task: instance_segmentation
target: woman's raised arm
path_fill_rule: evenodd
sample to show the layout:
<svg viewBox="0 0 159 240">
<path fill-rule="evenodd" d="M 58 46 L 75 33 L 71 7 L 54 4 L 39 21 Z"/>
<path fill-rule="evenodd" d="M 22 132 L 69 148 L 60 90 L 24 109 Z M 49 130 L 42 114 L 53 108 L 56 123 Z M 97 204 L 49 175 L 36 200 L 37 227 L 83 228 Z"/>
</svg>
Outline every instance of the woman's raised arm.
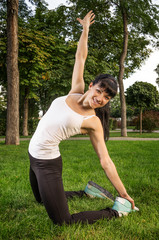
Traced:
<svg viewBox="0 0 159 240">
<path fill-rule="evenodd" d="M 75 57 L 75 63 L 73 71 L 72 80 L 72 85 L 70 93 L 84 93 L 84 78 L 83 80 L 84 67 L 87 56 L 88 50 L 88 45 L 87 47 L 88 39 L 89 28 L 94 22 L 94 18 L 95 16 L 93 12 L 91 11 L 83 18 L 85 19 L 76 18 L 83 27 L 83 30 L 79 41 Z"/>
</svg>

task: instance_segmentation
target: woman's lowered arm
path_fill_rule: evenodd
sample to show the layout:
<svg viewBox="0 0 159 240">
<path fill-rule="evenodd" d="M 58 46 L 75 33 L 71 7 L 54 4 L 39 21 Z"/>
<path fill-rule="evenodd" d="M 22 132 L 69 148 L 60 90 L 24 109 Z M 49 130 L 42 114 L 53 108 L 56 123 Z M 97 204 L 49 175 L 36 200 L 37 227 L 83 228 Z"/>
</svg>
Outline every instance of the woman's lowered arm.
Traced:
<svg viewBox="0 0 159 240">
<path fill-rule="evenodd" d="M 103 129 L 101 125 L 100 120 L 96 117 L 94 117 L 93 120 L 85 120 L 88 121 L 88 125 L 90 130 L 88 132 L 93 146 L 98 156 L 102 167 L 106 175 L 117 191 L 121 197 L 126 199 L 130 201 L 132 205 L 132 208 L 134 208 L 134 201 L 128 194 L 118 174 L 115 166 L 108 153 L 103 136 Z M 86 124 L 85 122 L 85 126 L 87 127 Z"/>
</svg>

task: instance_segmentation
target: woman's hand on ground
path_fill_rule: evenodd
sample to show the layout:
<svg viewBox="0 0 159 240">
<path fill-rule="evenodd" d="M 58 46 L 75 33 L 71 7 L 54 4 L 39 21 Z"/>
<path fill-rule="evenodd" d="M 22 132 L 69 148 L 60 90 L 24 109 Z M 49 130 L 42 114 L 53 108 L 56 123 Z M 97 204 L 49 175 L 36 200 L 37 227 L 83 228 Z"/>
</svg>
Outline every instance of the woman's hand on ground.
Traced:
<svg viewBox="0 0 159 240">
<path fill-rule="evenodd" d="M 133 210 L 135 206 L 134 200 L 127 194 L 126 196 L 120 196 L 126 199 L 131 203 L 132 207 Z"/>
</svg>

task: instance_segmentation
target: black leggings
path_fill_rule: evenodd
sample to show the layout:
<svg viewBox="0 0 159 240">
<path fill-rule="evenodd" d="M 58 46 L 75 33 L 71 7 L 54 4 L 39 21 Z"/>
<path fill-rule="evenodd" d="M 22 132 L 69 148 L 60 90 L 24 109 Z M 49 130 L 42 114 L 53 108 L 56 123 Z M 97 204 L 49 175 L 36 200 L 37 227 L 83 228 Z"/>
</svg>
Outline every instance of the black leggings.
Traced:
<svg viewBox="0 0 159 240">
<path fill-rule="evenodd" d="M 61 156 L 55 159 L 51 159 L 47 160 L 43 159 L 34 159 L 29 153 L 30 163 L 30 181 L 33 193 L 38 203 L 43 203 L 49 216 L 52 221 L 56 224 L 62 225 L 64 223 L 68 224 L 80 222 L 84 223 L 87 222 L 91 224 L 100 219 L 104 219 L 105 218 L 110 219 L 113 217 L 118 217 L 118 212 L 109 208 L 104 209 L 99 211 L 87 211 L 74 214 L 70 215 L 67 202 L 67 198 L 72 198 L 73 196 L 77 196 L 81 197 L 85 195 L 84 191 L 71 191 L 65 192 L 63 187 L 62 176 L 62 160 Z"/>
</svg>

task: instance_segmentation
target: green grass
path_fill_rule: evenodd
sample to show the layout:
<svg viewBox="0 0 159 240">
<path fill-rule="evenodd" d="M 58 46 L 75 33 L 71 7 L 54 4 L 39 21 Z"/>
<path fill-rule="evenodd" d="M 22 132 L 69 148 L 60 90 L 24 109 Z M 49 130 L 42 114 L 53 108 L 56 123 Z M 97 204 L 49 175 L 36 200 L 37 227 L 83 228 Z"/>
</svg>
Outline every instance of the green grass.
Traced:
<svg viewBox="0 0 159 240">
<path fill-rule="evenodd" d="M 109 141 L 107 145 L 109 153 L 117 168 L 119 174 L 128 192 L 135 200 L 136 206 L 140 208 L 140 212 L 133 213 L 126 217 L 110 220 L 112 221 L 101 220 L 92 225 L 86 225 L 76 224 L 69 226 L 56 226 L 49 219 L 43 206 L 36 203 L 31 190 L 28 175 L 29 167 L 28 154 L 27 156 L 28 141 L 24 141 L 18 146 L 6 146 L 2 141 L 0 144 L 0 233 L 0 239 L 9 240 L 24 239 L 61 240 L 116 240 L 155 240 L 159 240 L 159 223 L 158 219 L 159 193 L 159 145 L 158 141 L 137 141 L 133 142 L 127 141 Z M 78 190 L 83 189 L 88 181 L 92 180 L 111 191 L 114 197 L 117 193 L 106 178 L 92 147 L 90 141 L 63 141 L 60 146 L 63 159 L 63 178 L 65 190 Z M 69 208 L 71 213 L 87 210 L 99 210 L 107 206 L 111 207 L 112 203 L 107 200 L 99 199 L 91 199 L 84 197 L 80 199 L 76 198 L 69 200 Z"/>
<path fill-rule="evenodd" d="M 149 133 L 145 132 L 141 134 L 138 132 L 133 131 L 131 132 L 127 132 L 127 136 L 129 137 L 142 138 L 159 138 L 159 132 L 155 132 Z M 111 131 L 110 133 L 110 137 L 121 137 L 121 132 L 119 131 Z"/>
<path fill-rule="evenodd" d="M 133 131 L 131 132 L 127 132 L 127 137 L 140 138 L 159 138 L 159 132 L 155 132 L 149 133 L 145 132 L 141 134 L 138 132 Z M 110 137 L 121 137 L 121 131 L 110 131 Z M 90 137 L 87 135 L 77 135 L 74 137 Z"/>
</svg>

